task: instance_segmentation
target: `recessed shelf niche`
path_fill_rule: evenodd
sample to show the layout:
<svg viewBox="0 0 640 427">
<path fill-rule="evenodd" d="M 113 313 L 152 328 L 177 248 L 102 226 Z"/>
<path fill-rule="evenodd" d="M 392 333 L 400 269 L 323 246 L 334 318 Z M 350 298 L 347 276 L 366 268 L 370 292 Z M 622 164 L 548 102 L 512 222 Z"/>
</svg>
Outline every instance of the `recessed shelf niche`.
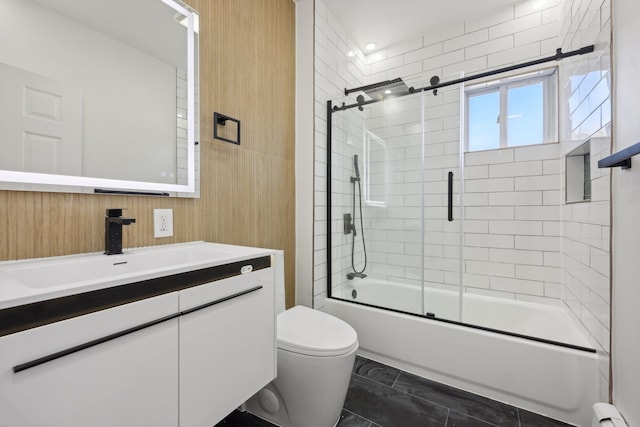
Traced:
<svg viewBox="0 0 640 427">
<path fill-rule="evenodd" d="M 588 140 L 566 155 L 566 192 L 565 199 L 566 203 L 571 203 L 591 201 L 591 182 L 590 159 L 590 140 Z"/>
</svg>

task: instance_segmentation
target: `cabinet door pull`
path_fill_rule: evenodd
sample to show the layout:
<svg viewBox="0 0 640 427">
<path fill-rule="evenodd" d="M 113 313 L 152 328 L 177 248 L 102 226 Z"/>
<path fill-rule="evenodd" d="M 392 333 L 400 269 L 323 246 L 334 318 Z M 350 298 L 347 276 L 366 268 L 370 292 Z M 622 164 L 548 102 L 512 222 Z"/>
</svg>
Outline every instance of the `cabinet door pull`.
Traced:
<svg viewBox="0 0 640 427">
<path fill-rule="evenodd" d="M 48 362 L 86 349 L 121 337 L 156 325 L 178 317 L 179 317 L 179 313 L 170 315 L 148 322 L 90 341 L 35 359 L 28 362 L 17 365 L 13 367 L 13 372 L 17 373 Z"/>
<path fill-rule="evenodd" d="M 264 287 L 260 285 L 234 294 L 232 294 L 224 297 L 201 305 L 180 312 L 180 315 L 184 315 L 189 314 L 194 312 L 214 305 L 219 304 L 238 297 L 257 291 Z"/>
<path fill-rule="evenodd" d="M 264 287 L 260 285 L 207 303 L 206 303 L 190 309 L 160 318 L 93 340 L 29 361 L 25 363 L 19 364 L 13 367 L 13 372 L 17 373 L 48 362 L 83 350 L 121 337 L 179 317 L 232 299 L 260 290 Z"/>
</svg>

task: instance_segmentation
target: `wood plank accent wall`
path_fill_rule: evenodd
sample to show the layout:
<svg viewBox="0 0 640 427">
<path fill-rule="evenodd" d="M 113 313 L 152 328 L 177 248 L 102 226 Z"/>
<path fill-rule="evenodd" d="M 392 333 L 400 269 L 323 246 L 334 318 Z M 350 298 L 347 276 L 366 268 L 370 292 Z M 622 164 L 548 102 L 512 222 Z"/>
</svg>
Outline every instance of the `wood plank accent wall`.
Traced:
<svg viewBox="0 0 640 427">
<path fill-rule="evenodd" d="M 0 261 L 100 251 L 104 249 L 104 213 L 106 208 L 126 208 L 125 216 L 137 218 L 137 223 L 124 227 L 123 248 L 201 240 L 224 243 L 281 249 L 285 251 L 287 308 L 294 305 L 295 227 L 294 138 L 295 98 L 295 3 L 291 0 L 188 0 L 200 15 L 200 45 L 201 199 L 190 199 L 5 191 L 0 191 Z M 239 119 L 242 124 L 242 144 L 238 146 L 213 139 L 213 111 Z M 153 235 L 153 208 L 172 208 L 174 212 L 174 237 L 155 239 Z"/>
</svg>

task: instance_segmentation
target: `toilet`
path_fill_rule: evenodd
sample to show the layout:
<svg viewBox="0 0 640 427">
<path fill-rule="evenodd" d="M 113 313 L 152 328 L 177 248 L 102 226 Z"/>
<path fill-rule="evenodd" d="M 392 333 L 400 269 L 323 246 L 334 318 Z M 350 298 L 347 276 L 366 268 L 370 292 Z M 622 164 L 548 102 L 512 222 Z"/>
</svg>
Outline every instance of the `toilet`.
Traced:
<svg viewBox="0 0 640 427">
<path fill-rule="evenodd" d="M 270 383 L 243 404 L 244 409 L 257 416 L 282 427 L 333 427 L 338 423 L 343 407 L 358 346 L 357 334 L 353 328 L 344 321 L 323 312 L 302 306 L 297 306 L 284 311 L 284 279 L 277 276 L 283 273 L 283 257 L 281 253 L 276 256 L 276 263 L 277 337 L 277 378 Z"/>
</svg>

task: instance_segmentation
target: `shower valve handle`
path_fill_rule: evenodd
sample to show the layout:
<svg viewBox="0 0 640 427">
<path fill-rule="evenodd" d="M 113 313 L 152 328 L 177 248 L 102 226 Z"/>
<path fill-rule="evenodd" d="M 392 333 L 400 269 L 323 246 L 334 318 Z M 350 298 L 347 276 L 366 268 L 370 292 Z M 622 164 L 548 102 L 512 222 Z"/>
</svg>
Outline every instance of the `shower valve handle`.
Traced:
<svg viewBox="0 0 640 427">
<path fill-rule="evenodd" d="M 344 225 L 343 226 L 343 234 L 347 235 L 353 233 L 354 237 L 356 234 L 356 230 L 355 225 L 352 221 L 352 217 L 350 213 L 344 213 L 343 216 Z"/>
</svg>

